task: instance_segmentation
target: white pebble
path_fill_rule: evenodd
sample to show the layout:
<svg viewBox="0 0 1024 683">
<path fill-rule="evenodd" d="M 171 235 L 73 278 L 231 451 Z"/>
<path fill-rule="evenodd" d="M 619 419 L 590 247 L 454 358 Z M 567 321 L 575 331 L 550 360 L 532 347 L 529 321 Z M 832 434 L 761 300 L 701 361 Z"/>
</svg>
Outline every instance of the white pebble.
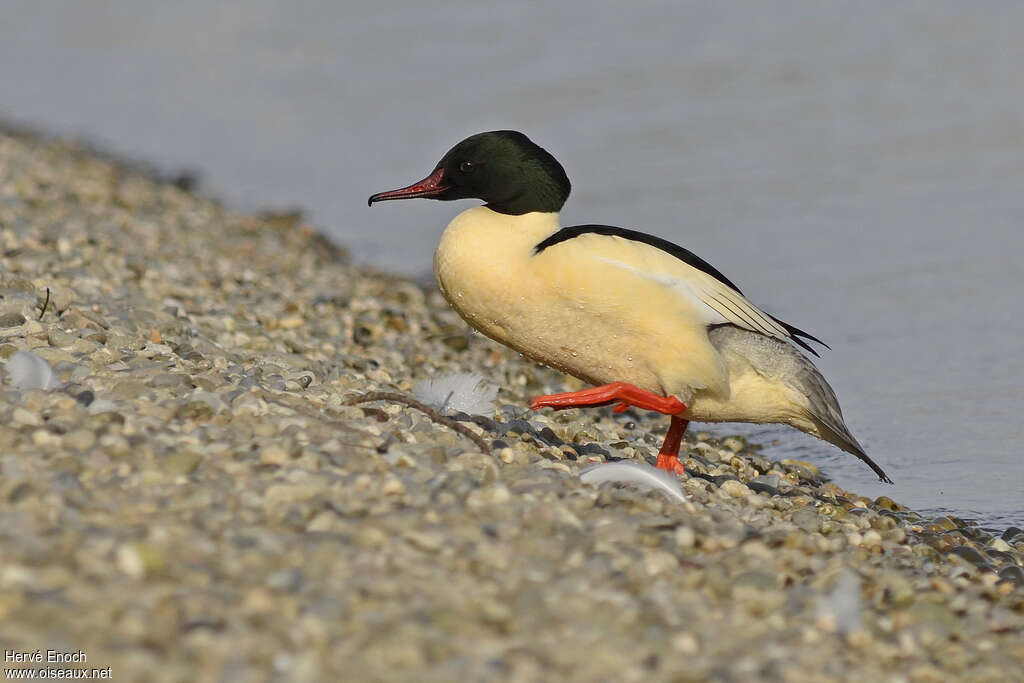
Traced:
<svg viewBox="0 0 1024 683">
<path fill-rule="evenodd" d="M 882 538 L 878 531 L 869 528 L 862 536 L 862 540 L 861 545 L 868 548 L 880 546 L 882 543 Z"/>
<path fill-rule="evenodd" d="M 118 412 L 118 405 L 112 401 L 105 399 L 95 399 L 89 406 L 88 412 L 89 410 L 90 415 L 95 415 L 108 412 Z"/>
<path fill-rule="evenodd" d="M 677 546 L 684 548 L 690 548 L 694 546 L 696 541 L 696 536 L 694 531 L 690 528 L 681 526 L 676 529 L 675 537 Z"/>
<path fill-rule="evenodd" d="M 46 448 L 54 450 L 60 449 L 63 445 L 63 441 L 62 437 L 45 429 L 38 429 L 33 432 L 32 437 L 34 445 L 41 448 Z"/>
<path fill-rule="evenodd" d="M 736 498 L 745 497 L 752 492 L 746 485 L 739 481 L 735 480 L 725 480 L 720 486 L 721 490 L 730 496 Z"/>
<path fill-rule="evenodd" d="M 1012 548 L 1004 539 L 1000 538 L 996 538 L 990 545 L 991 549 L 999 551 L 1008 552 L 1012 550 Z"/>
<path fill-rule="evenodd" d="M 133 578 L 141 578 L 145 572 L 145 564 L 137 549 L 129 545 L 122 545 L 117 549 L 116 556 L 116 563 L 119 569 L 125 574 Z"/>
<path fill-rule="evenodd" d="M 671 644 L 674 649 L 684 655 L 691 656 L 695 655 L 699 652 L 700 646 L 699 641 L 693 633 L 689 632 L 684 632 L 672 637 Z"/>
<path fill-rule="evenodd" d="M 381 486 L 381 493 L 388 496 L 393 495 L 399 496 L 406 494 L 406 487 L 402 481 L 394 477 L 390 477 L 385 480 Z"/>
</svg>

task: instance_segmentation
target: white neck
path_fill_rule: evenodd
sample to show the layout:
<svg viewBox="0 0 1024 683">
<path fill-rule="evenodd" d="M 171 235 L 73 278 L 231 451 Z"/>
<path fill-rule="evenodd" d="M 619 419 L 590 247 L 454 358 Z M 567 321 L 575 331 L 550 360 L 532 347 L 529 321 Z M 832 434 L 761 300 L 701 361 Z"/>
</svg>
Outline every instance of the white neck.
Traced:
<svg viewBox="0 0 1024 683">
<path fill-rule="evenodd" d="M 506 214 L 494 211 L 486 206 L 476 206 L 460 213 L 448 225 L 442 240 L 451 232 L 461 237 L 468 237 L 470 233 L 485 235 L 492 241 L 526 242 L 532 239 L 534 244 L 557 231 L 560 226 L 558 212 L 534 212 L 518 215 Z"/>
<path fill-rule="evenodd" d="M 435 275 L 442 290 L 447 295 L 468 286 L 484 287 L 484 282 L 503 279 L 505 275 L 524 268 L 533 255 L 535 245 L 559 229 L 559 216 L 557 212 L 533 212 L 521 215 L 510 215 L 496 212 L 484 206 L 478 206 L 467 210 L 456 216 L 446 228 L 435 253 L 434 264 Z"/>
</svg>

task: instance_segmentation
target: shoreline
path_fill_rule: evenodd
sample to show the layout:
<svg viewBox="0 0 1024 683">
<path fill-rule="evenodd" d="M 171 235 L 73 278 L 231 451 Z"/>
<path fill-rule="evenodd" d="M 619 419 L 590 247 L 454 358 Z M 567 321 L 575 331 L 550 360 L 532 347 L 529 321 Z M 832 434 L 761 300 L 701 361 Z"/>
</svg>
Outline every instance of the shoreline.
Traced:
<svg viewBox="0 0 1024 683">
<path fill-rule="evenodd" d="M 608 411 L 527 412 L 528 395 L 565 389 L 565 378 L 470 332 L 435 290 L 345 263 L 344 253 L 293 214 L 245 216 L 135 166 L 126 167 L 80 146 L 0 128 L 0 361 L 27 350 L 45 359 L 65 385 L 61 390 L 15 390 L 0 382 L 0 510 L 4 516 L 0 566 L 0 638 L 9 650 L 81 650 L 116 678 L 166 680 L 260 679 L 268 673 L 294 680 L 443 680 L 455 677 L 509 680 L 706 680 L 731 677 L 773 680 L 1006 680 L 1024 667 L 1024 533 L 993 536 L 953 518 L 924 518 L 888 499 L 866 500 L 829 482 L 805 462 L 769 462 L 741 439 L 688 439 L 683 505 L 639 489 L 581 484 L 578 472 L 598 459 L 653 457 L 664 421 Z M 428 415 L 393 401 L 346 405 L 368 391 L 411 393 L 415 379 L 470 370 L 499 383 L 496 414 L 461 423 L 489 446 L 491 452 Z"/>
</svg>

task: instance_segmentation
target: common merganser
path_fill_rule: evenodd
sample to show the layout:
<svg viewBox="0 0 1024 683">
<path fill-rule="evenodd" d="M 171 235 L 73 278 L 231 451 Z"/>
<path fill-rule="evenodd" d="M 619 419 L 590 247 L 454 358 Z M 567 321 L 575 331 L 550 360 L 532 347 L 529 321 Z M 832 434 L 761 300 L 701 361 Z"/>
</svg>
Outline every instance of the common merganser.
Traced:
<svg viewBox="0 0 1024 683">
<path fill-rule="evenodd" d="M 434 256 L 434 272 L 443 296 L 471 327 L 531 358 L 598 386 L 580 391 L 536 397 L 531 409 L 613 405 L 618 413 L 632 406 L 669 415 L 672 422 L 657 459 L 657 467 L 681 474 L 684 470 L 678 456 L 681 440 L 689 421 L 716 422 L 784 423 L 828 442 L 864 461 L 884 481 L 892 483 L 847 429 L 834 392 L 810 360 L 794 347 L 793 343 L 818 356 L 805 339 L 824 344 L 811 335 L 758 309 L 721 272 L 688 250 L 651 234 L 605 225 L 560 226 L 559 213 L 572 188 L 561 163 L 519 131 L 491 131 L 470 136 L 449 150 L 426 178 L 406 187 L 372 195 L 368 202 L 424 197 L 446 201 L 473 198 L 486 202 L 461 213 L 446 227 Z"/>
</svg>

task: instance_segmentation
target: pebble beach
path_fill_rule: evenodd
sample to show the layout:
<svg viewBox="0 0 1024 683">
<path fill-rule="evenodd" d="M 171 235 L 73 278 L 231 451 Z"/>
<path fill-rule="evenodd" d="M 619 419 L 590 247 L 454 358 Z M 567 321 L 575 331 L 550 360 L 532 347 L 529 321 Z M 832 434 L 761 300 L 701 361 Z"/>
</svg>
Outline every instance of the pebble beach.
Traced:
<svg viewBox="0 0 1024 683">
<path fill-rule="evenodd" d="M 530 396 L 579 388 L 573 379 L 536 365 L 470 331 L 433 287 L 357 267 L 296 213 L 244 215 L 190 191 L 189 184 L 69 143 L 0 127 L 0 364 L 27 352 L 45 361 L 56 377 L 48 388 L 26 388 L 0 368 L 0 645 L 12 653 L 83 652 L 88 663 L 123 681 L 788 681 L 1001 681 L 1024 680 L 1024 531 L 1012 527 L 995 535 L 955 517 L 925 517 L 888 498 L 865 499 L 805 461 L 770 461 L 739 436 L 716 440 L 692 425 L 676 496 L 636 484 L 585 483 L 580 472 L 618 462 L 652 464 L 668 421 L 635 411 L 526 411 Z M 456 373 L 475 373 L 498 388 L 492 409 L 473 416 L 422 405 L 416 383 Z M 7 656 L 6 669 L 42 666 Z"/>
</svg>

